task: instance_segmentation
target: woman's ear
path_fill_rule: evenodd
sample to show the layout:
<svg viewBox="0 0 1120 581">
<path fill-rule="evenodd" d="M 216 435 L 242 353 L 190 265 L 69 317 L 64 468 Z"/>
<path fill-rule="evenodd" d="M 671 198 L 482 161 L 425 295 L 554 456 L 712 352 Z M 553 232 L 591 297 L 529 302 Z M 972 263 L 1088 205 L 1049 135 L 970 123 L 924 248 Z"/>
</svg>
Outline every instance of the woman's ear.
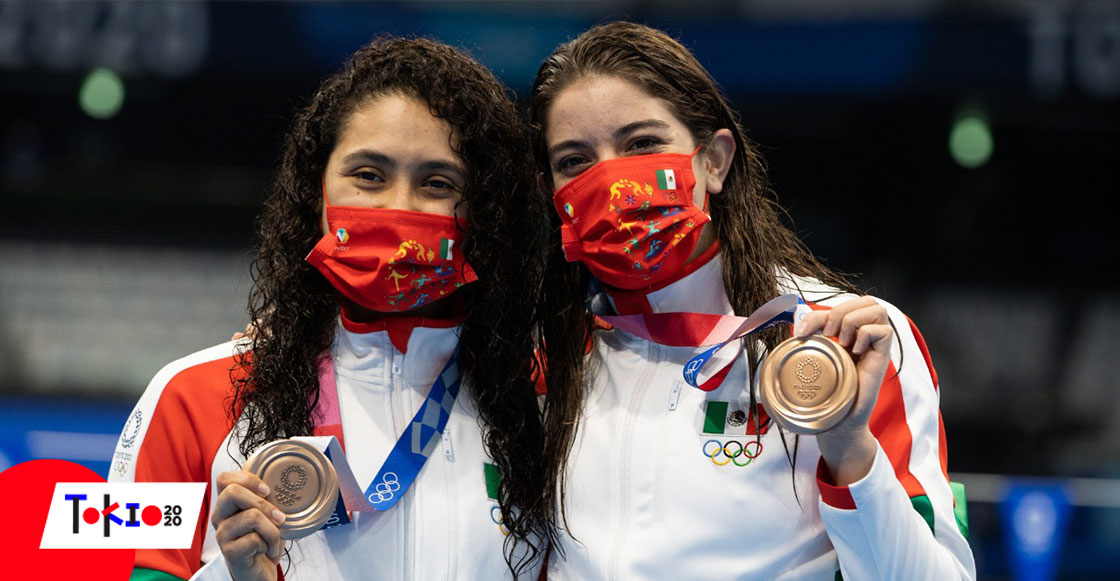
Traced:
<svg viewBox="0 0 1120 581">
<path fill-rule="evenodd" d="M 552 188 L 550 184 L 546 181 L 543 173 L 537 173 L 537 184 L 539 191 L 547 197 L 552 197 L 555 193 Z"/>
<path fill-rule="evenodd" d="M 704 165 L 707 175 L 706 189 L 709 194 L 718 194 L 722 191 L 725 180 L 731 168 L 736 146 L 733 134 L 729 129 L 724 128 L 716 131 L 711 137 L 708 144 L 702 152 L 705 156 Z"/>
<path fill-rule="evenodd" d="M 316 212 L 320 217 L 320 223 L 321 229 L 325 236 L 329 231 L 329 227 L 325 210 L 327 200 L 325 170 L 323 176 L 321 179 L 321 195 L 316 204 Z"/>
</svg>

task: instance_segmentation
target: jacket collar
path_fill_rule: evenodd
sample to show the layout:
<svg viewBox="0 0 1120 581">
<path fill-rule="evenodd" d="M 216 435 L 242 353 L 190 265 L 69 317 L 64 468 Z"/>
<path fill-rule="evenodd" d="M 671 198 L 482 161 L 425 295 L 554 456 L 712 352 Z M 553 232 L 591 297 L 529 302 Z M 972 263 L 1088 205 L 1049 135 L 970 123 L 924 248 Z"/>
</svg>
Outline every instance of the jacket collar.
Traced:
<svg viewBox="0 0 1120 581">
<path fill-rule="evenodd" d="M 655 290 L 622 291 L 618 289 L 610 289 L 606 291 L 617 314 L 638 314 L 680 312 L 687 312 L 717 314 L 732 314 L 733 310 L 727 297 L 723 280 L 722 265 L 717 247 L 702 255 L 690 264 L 694 269 L 682 278 Z"/>
<path fill-rule="evenodd" d="M 336 373 L 356 382 L 386 385 L 392 384 L 391 378 L 394 373 L 400 374 L 406 385 L 430 385 L 444 366 L 458 344 L 459 328 L 465 316 L 457 316 L 446 320 L 422 317 L 395 316 L 366 323 L 357 323 L 349 320 L 343 315 L 337 330 L 332 350 Z"/>
</svg>

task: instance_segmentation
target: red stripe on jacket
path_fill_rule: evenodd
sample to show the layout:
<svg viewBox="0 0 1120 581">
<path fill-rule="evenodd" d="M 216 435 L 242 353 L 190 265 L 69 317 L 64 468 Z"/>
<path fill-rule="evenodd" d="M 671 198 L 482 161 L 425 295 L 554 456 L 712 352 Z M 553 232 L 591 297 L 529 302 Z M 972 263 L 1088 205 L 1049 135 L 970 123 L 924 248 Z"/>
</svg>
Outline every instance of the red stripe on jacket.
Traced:
<svg viewBox="0 0 1120 581">
<path fill-rule="evenodd" d="M 209 519 L 211 467 L 220 446 L 232 427 L 228 412 L 229 399 L 233 394 L 230 371 L 237 366 L 232 356 L 189 367 L 175 375 L 164 387 L 154 411 L 145 437 L 137 455 L 135 482 L 203 482 L 207 485 L 190 549 L 137 549 L 135 567 L 159 570 L 186 580 L 200 568 L 202 545 Z"/>
<path fill-rule="evenodd" d="M 913 321 L 907 316 L 907 320 L 918 347 L 922 353 L 935 390 L 939 390 L 939 379 L 935 369 L 924 338 Z M 947 481 L 949 480 L 947 469 L 947 443 L 945 430 L 942 416 L 938 408 L 938 441 L 939 459 L 942 471 Z"/>
<path fill-rule="evenodd" d="M 869 420 L 869 427 L 890 461 L 896 476 L 910 498 L 926 494 L 924 488 L 909 469 L 913 438 L 907 419 L 902 388 L 895 366 L 892 361 L 888 366 L 876 403 Z M 818 484 L 825 502 L 838 508 L 854 508 L 854 503 L 846 487 L 835 487 L 822 458 L 818 470 Z M 910 320 L 910 326 L 930 372 L 935 390 L 937 385 L 936 376 L 924 340 Z M 946 448 L 944 444 L 944 430 L 938 411 L 940 434 L 939 450 L 943 469 L 947 470 Z M 832 307 L 808 303 L 813 310 L 828 310 Z"/>
</svg>

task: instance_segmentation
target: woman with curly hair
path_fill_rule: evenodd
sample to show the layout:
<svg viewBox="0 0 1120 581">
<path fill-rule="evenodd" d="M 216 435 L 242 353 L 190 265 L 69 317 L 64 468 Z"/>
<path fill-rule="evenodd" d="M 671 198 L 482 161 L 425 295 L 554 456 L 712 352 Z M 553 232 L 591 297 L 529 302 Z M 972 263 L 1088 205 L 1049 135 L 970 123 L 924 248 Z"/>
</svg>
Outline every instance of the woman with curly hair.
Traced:
<svg viewBox="0 0 1120 581">
<path fill-rule="evenodd" d="M 599 25 L 556 49 L 540 67 L 531 95 L 530 117 L 541 184 L 555 208 L 553 231 L 559 233 L 546 277 L 544 342 L 547 347 L 546 470 L 556 484 L 553 521 L 560 531 L 548 564 L 549 579 L 770 579 L 861 580 L 967 579 L 975 577 L 973 558 L 954 511 L 955 494 L 947 478 L 936 376 L 918 329 L 896 307 L 857 292 L 849 282 L 820 263 L 782 221 L 762 161 L 709 74 L 681 44 L 660 31 L 630 22 Z M 767 416 L 767 380 L 759 386 L 760 365 L 788 334 L 788 327 L 773 327 L 727 345 L 707 362 L 704 380 L 697 378 L 699 347 L 735 338 L 714 329 L 738 326 L 747 315 L 785 293 L 789 310 L 766 315 L 797 321 L 796 336 L 819 346 L 822 353 L 848 352 L 853 360 L 848 387 L 820 379 L 828 363 L 807 354 L 789 372 L 787 416 Z M 799 401 L 826 389 L 855 395 L 815 425 L 801 424 Z M 596 314 L 617 326 L 597 323 Z"/>
<path fill-rule="evenodd" d="M 258 579 L 487 579 L 536 576 L 547 509 L 540 497 L 544 475 L 538 459 L 543 437 L 534 384 L 534 333 L 542 268 L 545 209 L 534 193 L 527 133 L 505 89 L 487 69 L 459 51 L 429 40 L 382 38 L 355 52 L 341 71 L 326 79 L 297 117 L 285 141 L 282 160 L 260 221 L 249 313 L 259 330 L 247 339 L 213 347 L 168 365 L 153 380 L 135 408 L 115 455 L 123 469 L 111 477 L 118 481 L 189 481 L 209 483 L 190 549 L 137 551 L 135 579 L 211 578 Z M 273 490 L 256 475 L 239 469 L 256 450 L 279 439 L 313 435 L 339 437 L 350 469 L 373 503 L 395 499 L 389 510 L 335 513 L 346 525 L 324 528 L 294 542 L 280 538 L 286 515 L 267 499 Z M 424 458 L 411 486 L 391 466 L 399 445 L 408 448 L 410 433 Z M 304 485 L 301 472 L 282 481 L 296 488 Z"/>
</svg>

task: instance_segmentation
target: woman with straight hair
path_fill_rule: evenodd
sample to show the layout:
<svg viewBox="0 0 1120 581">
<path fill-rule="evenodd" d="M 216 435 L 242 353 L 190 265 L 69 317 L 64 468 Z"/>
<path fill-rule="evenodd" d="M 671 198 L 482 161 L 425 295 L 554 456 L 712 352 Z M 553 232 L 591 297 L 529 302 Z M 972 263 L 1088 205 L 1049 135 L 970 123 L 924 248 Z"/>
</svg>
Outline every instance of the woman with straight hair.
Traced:
<svg viewBox="0 0 1120 581">
<path fill-rule="evenodd" d="M 917 327 L 893 305 L 859 293 L 847 279 L 823 266 L 783 222 L 761 159 L 710 75 L 686 48 L 662 32 L 639 24 L 617 22 L 597 26 L 558 48 L 542 64 L 533 87 L 529 111 L 540 182 L 556 212 L 552 224 L 557 237 L 546 276 L 544 341 L 547 347 L 546 469 L 555 486 L 553 519 L 560 532 L 547 566 L 549 579 L 947 580 L 975 578 L 974 562 L 955 508 L 964 509 L 948 479 L 936 373 Z M 765 316 L 797 323 L 790 349 L 814 343 L 823 352 L 851 357 L 850 368 L 837 363 L 847 380 L 848 403 L 806 425 L 784 408 L 764 373 L 794 359 L 766 356 L 782 349 L 791 328 L 776 325 L 738 339 L 715 331 L 773 304 L 786 306 Z M 819 358 L 803 357 L 780 369 L 795 387 L 786 397 L 815 399 L 828 372 Z M 726 348 L 698 358 L 716 334 Z"/>
<path fill-rule="evenodd" d="M 130 418 L 116 450 L 115 482 L 207 482 L 208 489 L 190 548 L 171 550 L 138 549 L 133 579 L 464 579 L 537 578 L 547 507 L 540 502 L 542 430 L 533 374 L 545 210 L 534 191 L 526 128 L 505 90 L 491 72 L 460 51 L 426 39 L 381 38 L 355 52 L 340 71 L 326 79 L 297 117 L 285 140 L 280 166 L 261 216 L 249 313 L 258 330 L 245 339 L 213 347 L 168 365 L 153 379 Z M 346 454 L 329 460 L 350 470 L 365 496 L 324 497 L 335 515 L 320 529 L 278 509 L 305 501 L 312 469 L 288 463 L 270 487 L 245 461 L 275 441 L 302 436 L 336 436 Z M 293 530 L 308 535 L 291 541 Z"/>
</svg>

